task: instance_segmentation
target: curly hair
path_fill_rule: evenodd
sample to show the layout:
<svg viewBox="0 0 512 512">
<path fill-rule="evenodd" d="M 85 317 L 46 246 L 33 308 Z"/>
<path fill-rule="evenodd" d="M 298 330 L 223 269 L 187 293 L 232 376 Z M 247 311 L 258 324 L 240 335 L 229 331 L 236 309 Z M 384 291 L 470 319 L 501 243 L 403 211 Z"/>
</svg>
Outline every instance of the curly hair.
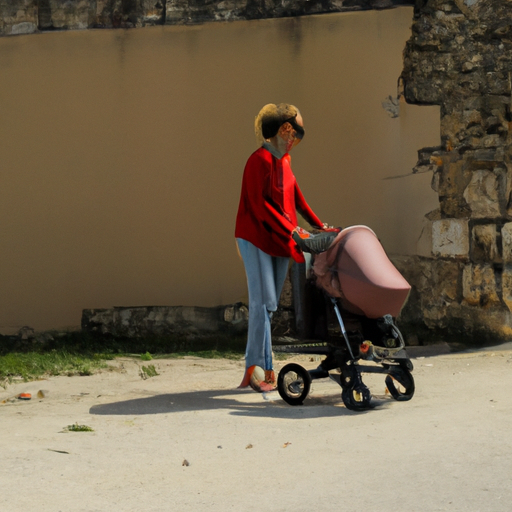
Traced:
<svg viewBox="0 0 512 512">
<path fill-rule="evenodd" d="M 257 140 L 260 143 L 275 136 L 278 132 L 280 127 L 287 120 L 295 117 L 300 113 L 296 106 L 283 103 L 276 104 L 270 103 L 263 107 L 255 118 L 255 132 Z"/>
</svg>

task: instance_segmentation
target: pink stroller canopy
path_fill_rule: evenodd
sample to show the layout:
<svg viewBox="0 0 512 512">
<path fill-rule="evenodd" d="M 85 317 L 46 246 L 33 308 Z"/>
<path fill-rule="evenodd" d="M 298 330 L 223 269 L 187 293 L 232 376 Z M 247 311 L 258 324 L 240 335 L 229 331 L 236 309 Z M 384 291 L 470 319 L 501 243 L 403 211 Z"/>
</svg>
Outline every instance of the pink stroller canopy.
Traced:
<svg viewBox="0 0 512 512">
<path fill-rule="evenodd" d="M 335 239 L 328 250 L 315 256 L 311 270 L 316 277 L 316 284 L 332 297 L 340 298 L 342 307 L 353 313 L 364 315 L 369 318 L 378 318 L 388 314 L 397 317 L 409 294 L 410 286 L 389 259 L 374 232 L 366 226 L 352 226 L 341 231 Z"/>
</svg>

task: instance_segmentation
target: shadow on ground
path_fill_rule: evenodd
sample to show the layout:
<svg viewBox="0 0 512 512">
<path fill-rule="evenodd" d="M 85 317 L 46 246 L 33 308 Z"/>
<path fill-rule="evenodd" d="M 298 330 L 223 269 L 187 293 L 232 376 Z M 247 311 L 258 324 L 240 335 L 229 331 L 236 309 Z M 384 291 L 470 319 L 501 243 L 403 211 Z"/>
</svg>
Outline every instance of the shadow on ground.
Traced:
<svg viewBox="0 0 512 512">
<path fill-rule="evenodd" d="M 92 406 L 89 412 L 94 415 L 131 415 L 164 414 L 179 412 L 194 411 L 217 410 L 224 409 L 233 415 L 253 417 L 264 417 L 280 419 L 307 419 L 323 417 L 333 417 L 356 414 L 365 414 L 385 407 L 392 401 L 385 398 L 374 398 L 372 402 L 373 408 L 366 411 L 354 412 L 346 409 L 341 401 L 340 394 L 325 396 L 312 396 L 307 398 L 302 406 L 289 406 L 280 398 L 277 392 L 260 395 L 252 391 L 223 389 L 158 395 Z"/>
</svg>

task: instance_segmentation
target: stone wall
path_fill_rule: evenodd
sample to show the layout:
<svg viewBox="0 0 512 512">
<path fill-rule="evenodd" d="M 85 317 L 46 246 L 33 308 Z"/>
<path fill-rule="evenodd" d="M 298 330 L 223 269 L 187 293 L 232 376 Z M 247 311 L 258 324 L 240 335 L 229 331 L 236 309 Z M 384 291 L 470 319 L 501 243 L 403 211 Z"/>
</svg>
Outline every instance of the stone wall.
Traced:
<svg viewBox="0 0 512 512">
<path fill-rule="evenodd" d="M 223 0 L 219 1 L 207 0 L 0 0 L 0 35 L 26 34 L 50 30 L 71 30 L 91 28 L 128 28 L 167 24 L 199 23 L 209 21 L 223 21 L 294 16 L 323 13 L 376 9 L 385 9 L 399 5 L 412 5 L 415 0 Z"/>
<path fill-rule="evenodd" d="M 153 336 L 195 338 L 203 336 L 222 335 L 236 335 L 245 333 L 247 329 L 248 317 L 248 310 L 245 305 L 239 303 L 230 305 L 211 308 L 158 306 L 144 307 L 118 307 L 106 309 L 87 309 L 82 311 L 82 330 L 91 334 L 119 338 L 141 338 Z"/>
<path fill-rule="evenodd" d="M 398 265 L 414 286 L 410 304 L 404 313 L 404 319 L 417 320 L 430 329 L 448 329 L 453 333 L 477 340 L 484 336 L 490 338 L 508 338 L 512 333 L 512 172 L 511 159 L 512 5 L 510 0 L 429 0 L 416 3 L 411 39 L 406 44 L 400 92 L 408 103 L 423 105 L 440 105 L 441 147 L 420 149 L 416 172 L 432 171 L 432 188 L 439 194 L 439 209 L 427 215 L 420 245 L 420 257 L 398 260 Z"/>
</svg>

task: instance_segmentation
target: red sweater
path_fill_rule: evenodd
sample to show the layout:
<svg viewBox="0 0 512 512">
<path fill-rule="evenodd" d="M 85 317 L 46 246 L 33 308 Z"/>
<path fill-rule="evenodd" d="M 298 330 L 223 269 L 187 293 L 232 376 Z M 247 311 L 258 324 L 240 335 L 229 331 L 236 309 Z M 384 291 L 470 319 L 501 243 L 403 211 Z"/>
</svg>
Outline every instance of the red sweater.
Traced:
<svg viewBox="0 0 512 512">
<path fill-rule="evenodd" d="M 262 146 L 250 156 L 245 167 L 242 183 L 241 197 L 236 222 L 235 237 L 247 240 L 270 256 L 291 257 L 298 262 L 305 261 L 302 253 L 291 237 L 291 233 L 297 227 L 297 210 L 313 227 L 321 227 L 322 223 L 307 204 L 299 188 L 290 166 L 290 157 L 287 152 L 281 159 L 277 158 Z"/>
</svg>

